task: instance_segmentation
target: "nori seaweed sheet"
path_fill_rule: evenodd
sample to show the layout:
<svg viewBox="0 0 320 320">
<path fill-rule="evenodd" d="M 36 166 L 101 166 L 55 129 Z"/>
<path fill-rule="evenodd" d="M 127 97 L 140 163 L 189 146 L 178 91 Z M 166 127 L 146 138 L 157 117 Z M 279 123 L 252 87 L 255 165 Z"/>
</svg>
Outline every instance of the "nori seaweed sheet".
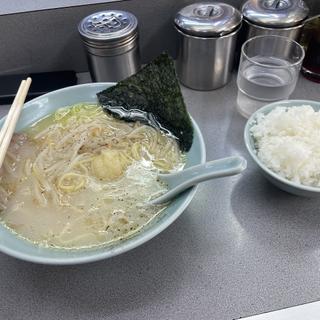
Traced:
<svg viewBox="0 0 320 320">
<path fill-rule="evenodd" d="M 97 94 L 99 102 L 105 111 L 111 113 L 116 117 L 128 121 L 140 121 L 161 129 L 165 128 L 177 138 L 182 151 L 188 151 L 192 145 L 193 137 L 193 129 L 191 120 L 186 108 L 175 71 L 173 60 L 167 53 L 163 53 L 154 60 L 143 68 L 136 74 Z"/>
</svg>

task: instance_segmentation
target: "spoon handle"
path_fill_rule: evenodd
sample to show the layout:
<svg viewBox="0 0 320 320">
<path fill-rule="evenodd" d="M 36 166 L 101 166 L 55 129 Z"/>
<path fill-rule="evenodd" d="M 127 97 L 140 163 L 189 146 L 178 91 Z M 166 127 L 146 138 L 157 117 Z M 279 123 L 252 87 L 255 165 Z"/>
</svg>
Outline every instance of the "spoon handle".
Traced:
<svg viewBox="0 0 320 320">
<path fill-rule="evenodd" d="M 167 183 L 169 188 L 168 192 L 161 196 L 155 199 L 150 201 L 151 204 L 158 204 L 163 203 L 169 200 L 174 197 L 178 194 L 192 186 L 198 183 L 206 180 L 235 175 L 243 171 L 246 167 L 246 161 L 244 158 L 237 156 L 230 157 L 221 159 L 207 162 L 203 164 L 191 167 L 176 173 L 170 174 L 159 174 L 158 177 L 163 181 Z"/>
</svg>

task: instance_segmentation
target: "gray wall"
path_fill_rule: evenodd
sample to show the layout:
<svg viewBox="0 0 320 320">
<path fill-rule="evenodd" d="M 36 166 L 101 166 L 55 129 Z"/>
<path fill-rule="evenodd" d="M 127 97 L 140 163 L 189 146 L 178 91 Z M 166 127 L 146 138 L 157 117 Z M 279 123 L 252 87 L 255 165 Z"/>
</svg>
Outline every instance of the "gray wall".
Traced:
<svg viewBox="0 0 320 320">
<path fill-rule="evenodd" d="M 0 15 L 11 14 L 26 12 L 43 10 L 61 8 L 83 5 L 103 3 L 115 1 L 120 1 L 118 0 L 23 0 L 25 1 L 19 0 L 12 0 L 8 1 L 6 0 L 2 0 L 0 7 Z M 131 1 L 129 0 L 121 0 L 124 1 Z"/>
<path fill-rule="evenodd" d="M 140 45 L 143 62 L 147 62 L 164 50 L 168 50 L 174 57 L 176 45 L 175 33 L 172 24 L 173 17 L 179 8 L 195 1 L 191 0 L 131 0 L 109 3 L 81 6 L 66 8 L 13 14 L 0 16 L 0 74 L 12 74 L 26 72 L 39 72 L 72 69 L 79 72 L 88 70 L 83 48 L 77 32 L 77 24 L 85 16 L 93 12 L 106 9 L 119 9 L 131 11 L 138 17 L 140 29 Z M 309 0 L 308 3 L 314 13 L 320 13 L 320 0 Z M 243 1 L 239 0 L 223 0 L 239 8 Z"/>
</svg>

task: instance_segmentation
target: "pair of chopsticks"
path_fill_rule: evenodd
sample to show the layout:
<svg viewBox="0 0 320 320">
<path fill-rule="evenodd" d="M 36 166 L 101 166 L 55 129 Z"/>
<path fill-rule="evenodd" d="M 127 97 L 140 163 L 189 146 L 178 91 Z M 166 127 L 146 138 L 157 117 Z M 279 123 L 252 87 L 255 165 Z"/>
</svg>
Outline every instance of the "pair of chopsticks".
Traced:
<svg viewBox="0 0 320 320">
<path fill-rule="evenodd" d="M 9 111 L 6 119 L 2 128 L 0 132 L 0 168 L 1 168 L 8 148 L 13 135 L 21 112 L 27 95 L 32 81 L 31 78 L 27 78 L 27 79 L 22 81 Z"/>
</svg>

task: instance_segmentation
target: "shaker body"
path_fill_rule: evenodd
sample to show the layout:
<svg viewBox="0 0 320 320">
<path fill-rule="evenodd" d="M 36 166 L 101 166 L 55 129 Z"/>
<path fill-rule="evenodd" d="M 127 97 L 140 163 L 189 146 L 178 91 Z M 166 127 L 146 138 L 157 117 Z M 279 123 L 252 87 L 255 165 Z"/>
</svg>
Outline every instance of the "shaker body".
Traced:
<svg viewBox="0 0 320 320">
<path fill-rule="evenodd" d="M 225 85 L 229 82 L 234 61 L 235 48 L 238 34 L 240 27 L 232 33 L 219 37 L 209 37 L 211 38 L 198 37 L 186 34 L 176 28 L 179 35 L 179 43 L 178 56 L 176 65 L 177 69 L 177 73 L 181 83 L 190 88 L 198 90 L 211 90 L 216 89 Z"/>
<path fill-rule="evenodd" d="M 302 24 L 295 26 L 284 28 L 276 28 L 260 26 L 252 23 L 247 20 L 244 19 L 244 25 L 247 30 L 246 31 L 246 39 L 249 39 L 256 36 L 267 35 L 274 35 L 287 37 L 293 40 L 298 41 L 300 37 L 301 32 L 303 28 L 303 24 Z"/>
<path fill-rule="evenodd" d="M 117 82 L 122 80 L 134 74 L 139 71 L 140 67 L 140 62 L 139 47 L 135 46 L 128 51 L 120 55 L 106 56 L 96 54 L 92 52 L 87 52 L 87 58 L 90 72 L 93 82 Z"/>
</svg>

